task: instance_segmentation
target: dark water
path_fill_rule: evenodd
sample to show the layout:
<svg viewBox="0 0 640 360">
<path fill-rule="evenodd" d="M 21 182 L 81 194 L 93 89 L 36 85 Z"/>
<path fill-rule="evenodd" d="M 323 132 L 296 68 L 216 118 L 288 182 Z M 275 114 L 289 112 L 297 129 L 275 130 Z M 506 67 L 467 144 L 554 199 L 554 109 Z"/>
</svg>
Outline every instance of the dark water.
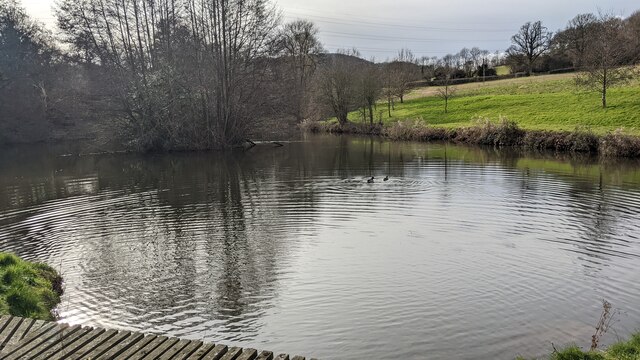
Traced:
<svg viewBox="0 0 640 360">
<path fill-rule="evenodd" d="M 248 152 L 171 154 L 158 156 L 116 155 L 59 156 L 79 149 L 5 149 L 0 156 L 0 247 L 29 259 L 45 261 L 60 269 L 66 280 L 66 292 L 60 309 L 62 321 L 143 331 L 332 359 L 396 358 L 463 359 L 512 359 L 517 355 L 540 356 L 569 341 L 588 346 L 604 297 L 621 310 L 606 343 L 640 329 L 640 165 L 625 162 L 607 163 L 453 146 L 382 142 L 363 138 L 312 137 L 278 148 L 263 145 Z M 370 174 L 381 180 L 367 185 Z"/>
</svg>

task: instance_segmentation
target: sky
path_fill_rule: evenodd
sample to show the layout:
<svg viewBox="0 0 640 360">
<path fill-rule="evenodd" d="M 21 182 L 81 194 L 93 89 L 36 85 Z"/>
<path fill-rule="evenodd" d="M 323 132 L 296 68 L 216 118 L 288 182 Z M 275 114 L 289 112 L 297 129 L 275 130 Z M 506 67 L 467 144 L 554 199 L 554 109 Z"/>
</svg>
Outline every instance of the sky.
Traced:
<svg viewBox="0 0 640 360">
<path fill-rule="evenodd" d="M 401 48 L 411 49 L 416 56 L 438 57 L 457 52 L 464 47 L 470 48 L 476 46 L 493 52 L 506 50 L 510 44 L 510 38 L 524 22 L 541 20 L 549 30 L 554 31 L 564 28 L 569 20 L 580 13 L 604 11 L 625 17 L 640 9 L 638 0 L 539 0 L 533 1 L 511 0 L 486 0 L 482 1 L 458 0 L 313 0 L 277 0 L 276 5 L 281 9 L 284 22 L 300 19 L 312 20 L 320 28 L 320 37 L 327 51 L 357 47 L 364 58 L 384 61 L 393 58 Z M 31 15 L 54 30 L 55 24 L 52 8 L 56 0 L 22 0 L 24 6 Z"/>
</svg>

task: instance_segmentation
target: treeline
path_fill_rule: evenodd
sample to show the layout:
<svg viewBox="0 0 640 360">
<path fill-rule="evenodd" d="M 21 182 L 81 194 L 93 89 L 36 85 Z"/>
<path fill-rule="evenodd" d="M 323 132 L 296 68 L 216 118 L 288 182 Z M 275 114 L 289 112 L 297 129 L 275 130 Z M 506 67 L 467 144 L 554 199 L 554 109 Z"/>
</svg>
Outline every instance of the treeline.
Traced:
<svg viewBox="0 0 640 360">
<path fill-rule="evenodd" d="M 250 134 L 283 122 L 298 123 L 305 119 L 317 119 L 335 116 L 340 123 L 346 123 L 350 112 L 359 108 L 362 121 L 371 124 L 380 120 L 385 112 L 391 117 L 397 101 L 403 102 L 408 91 L 418 79 L 437 80 L 443 87 L 438 91 L 445 104 L 456 92 L 449 86 L 455 78 L 493 77 L 499 65 L 509 65 L 513 71 L 527 74 L 566 68 L 586 70 L 582 79 L 584 85 L 596 87 L 603 93 L 603 106 L 606 106 L 606 89 L 629 77 L 623 66 L 633 64 L 640 58 L 640 12 L 626 19 L 604 15 L 581 15 L 570 21 L 568 27 L 554 35 L 539 22 L 526 23 L 512 39 L 513 46 L 506 51 L 489 52 L 476 47 L 439 58 L 417 57 L 408 49 L 401 50 L 393 60 L 377 64 L 363 59 L 356 49 L 327 55 L 318 38 L 318 30 L 313 23 L 302 20 L 282 24 L 278 10 L 266 0 L 60 0 L 55 13 L 60 35 L 56 38 L 28 16 L 15 0 L 0 0 L 0 142 L 24 142 L 83 136 L 96 137 L 141 151 L 216 149 L 241 145 Z M 386 107 L 379 109 L 379 99 L 385 99 Z"/>
<path fill-rule="evenodd" d="M 31 20 L 15 0 L 3 0 L 0 6 L 0 142 L 22 142 L 45 140 L 52 137 L 52 131 L 61 129 L 58 123 L 75 120 L 93 122 L 107 140 L 119 139 L 122 145 L 143 151 L 228 148 L 242 144 L 247 134 L 261 119 L 287 117 L 301 119 L 308 106 L 307 88 L 322 50 L 315 27 L 308 22 L 298 21 L 281 26 L 277 9 L 264 0 L 61 0 L 55 13 L 62 36 L 56 40 L 39 24 Z"/>
</svg>

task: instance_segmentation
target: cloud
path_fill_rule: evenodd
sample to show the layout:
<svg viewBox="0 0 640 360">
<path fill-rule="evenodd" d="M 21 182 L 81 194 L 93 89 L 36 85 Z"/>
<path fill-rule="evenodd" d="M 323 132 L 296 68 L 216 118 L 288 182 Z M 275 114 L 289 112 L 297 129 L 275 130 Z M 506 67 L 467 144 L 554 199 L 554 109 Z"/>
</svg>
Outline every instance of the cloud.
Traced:
<svg viewBox="0 0 640 360">
<path fill-rule="evenodd" d="M 400 48 L 410 48 L 418 56 L 439 56 L 456 52 L 463 47 L 477 46 L 491 51 L 504 50 L 510 45 L 510 38 L 524 22 L 540 20 L 552 31 L 563 28 L 569 20 L 579 13 L 596 12 L 601 9 L 627 15 L 640 8 L 636 0 L 600 0 L 586 2 L 582 0 L 539 0 L 534 3 L 526 1 L 498 0 L 473 1 L 469 0 L 373 0 L 363 1 L 329 0 L 302 1 L 297 0 L 280 0 L 275 4 L 281 8 L 285 21 L 300 18 L 313 20 L 321 30 L 321 39 L 328 50 L 357 47 L 365 57 L 380 60 L 394 57 Z M 55 0 L 22 0 L 31 15 L 45 23 L 51 28 L 56 27 L 51 8 Z"/>
</svg>

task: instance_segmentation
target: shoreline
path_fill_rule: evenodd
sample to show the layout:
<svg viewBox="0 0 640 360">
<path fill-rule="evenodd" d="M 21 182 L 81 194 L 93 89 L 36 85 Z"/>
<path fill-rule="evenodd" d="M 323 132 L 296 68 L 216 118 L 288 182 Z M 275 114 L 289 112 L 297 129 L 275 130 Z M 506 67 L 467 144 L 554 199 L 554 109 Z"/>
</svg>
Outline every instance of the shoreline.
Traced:
<svg viewBox="0 0 640 360">
<path fill-rule="evenodd" d="M 468 127 L 450 128 L 430 126 L 418 120 L 401 120 L 388 124 L 361 124 L 350 122 L 346 124 L 340 124 L 336 122 L 307 120 L 298 125 L 303 132 L 377 136 L 395 141 L 410 141 L 427 142 L 444 141 L 461 144 L 492 146 L 500 148 L 505 147 L 512 147 L 527 150 L 534 150 L 589 154 L 610 158 L 640 158 L 640 136 L 626 134 L 619 130 L 602 135 L 598 135 L 586 128 L 577 128 L 573 131 L 533 130 L 524 130 L 515 122 L 502 117 L 498 122 L 487 119 L 477 119 L 473 125 Z"/>
</svg>

